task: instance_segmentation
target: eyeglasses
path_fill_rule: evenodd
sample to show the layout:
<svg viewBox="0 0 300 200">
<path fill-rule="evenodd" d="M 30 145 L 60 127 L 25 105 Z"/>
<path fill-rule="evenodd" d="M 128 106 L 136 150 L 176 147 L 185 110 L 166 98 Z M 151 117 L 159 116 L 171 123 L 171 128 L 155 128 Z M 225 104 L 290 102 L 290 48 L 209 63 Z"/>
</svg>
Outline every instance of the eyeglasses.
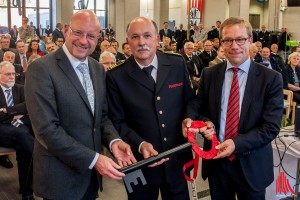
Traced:
<svg viewBox="0 0 300 200">
<path fill-rule="evenodd" d="M 245 43 L 249 38 L 249 37 L 245 38 L 241 38 L 233 39 L 222 40 L 222 44 L 227 47 L 231 46 L 233 43 L 233 41 L 235 41 L 237 45 L 244 45 Z"/>
<path fill-rule="evenodd" d="M 70 27 L 69 26 L 70 31 L 75 35 L 73 36 L 79 37 L 83 37 L 85 34 L 82 32 L 78 30 L 74 30 Z M 96 35 L 88 33 L 87 32 L 86 37 L 88 40 L 97 40 L 99 37 L 99 35 Z"/>
<path fill-rule="evenodd" d="M 2 75 L 9 76 L 15 76 L 17 74 L 15 73 L 5 73 Z"/>
</svg>

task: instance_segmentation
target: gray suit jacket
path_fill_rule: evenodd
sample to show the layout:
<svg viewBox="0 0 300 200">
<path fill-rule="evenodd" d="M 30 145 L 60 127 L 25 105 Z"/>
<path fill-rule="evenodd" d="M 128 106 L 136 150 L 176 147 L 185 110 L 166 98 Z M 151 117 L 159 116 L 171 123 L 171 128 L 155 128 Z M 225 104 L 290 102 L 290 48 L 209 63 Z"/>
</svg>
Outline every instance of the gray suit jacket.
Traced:
<svg viewBox="0 0 300 200">
<path fill-rule="evenodd" d="M 107 116 L 107 104 L 106 95 L 105 72 L 103 68 L 93 58 L 88 58 L 89 68 L 95 94 L 95 114 L 93 115 L 85 92 L 71 64 L 61 47 L 55 53 L 47 55 L 31 64 L 26 75 L 26 81 L 25 90 L 28 109 L 36 139 L 34 151 L 34 191 L 36 195 L 50 199 L 80 199 L 86 191 L 91 179 L 91 171 L 89 167 L 95 156 L 96 152 L 100 152 L 102 143 L 107 146 L 111 140 L 118 138 L 117 132 L 110 121 Z M 101 187 L 101 177 L 98 176 L 99 183 Z"/>
</svg>

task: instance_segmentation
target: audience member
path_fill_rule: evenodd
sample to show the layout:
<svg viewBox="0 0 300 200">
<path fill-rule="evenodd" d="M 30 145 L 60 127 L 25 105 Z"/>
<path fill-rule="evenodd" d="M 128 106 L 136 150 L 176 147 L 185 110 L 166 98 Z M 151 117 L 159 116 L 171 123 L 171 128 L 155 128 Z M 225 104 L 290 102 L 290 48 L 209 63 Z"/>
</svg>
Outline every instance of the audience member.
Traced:
<svg viewBox="0 0 300 200">
<path fill-rule="evenodd" d="M 107 71 L 111 69 L 116 66 L 116 58 L 114 54 L 108 51 L 103 51 L 105 52 L 101 53 L 99 60 L 100 64 L 102 64 L 106 72 Z"/>
<path fill-rule="evenodd" d="M 293 101 L 297 102 L 297 104 L 300 104 L 300 70 L 299 66 L 300 62 L 300 55 L 298 52 L 294 52 L 288 56 L 288 64 L 282 71 L 282 75 L 284 87 L 284 89 L 287 89 L 293 91 Z"/>
<path fill-rule="evenodd" d="M 8 51 L 4 53 L 3 61 L 6 61 L 11 63 L 15 68 L 16 75 L 15 80 L 16 83 L 19 84 L 24 85 L 25 81 L 25 77 L 23 71 L 24 71 L 21 65 L 19 64 L 15 64 L 15 54 L 13 52 L 9 51 Z"/>
<path fill-rule="evenodd" d="M 109 36 L 114 37 L 115 37 L 115 31 L 114 31 L 112 26 L 110 25 L 112 24 L 108 24 L 108 26 L 105 30 L 105 34 L 108 38 L 107 39 L 109 40 Z"/>
<path fill-rule="evenodd" d="M 272 58 L 277 64 L 281 69 L 282 70 L 285 66 L 283 58 L 278 54 L 278 45 L 276 44 L 272 44 L 271 47 L 271 51 L 270 58 Z"/>
<path fill-rule="evenodd" d="M 119 138 L 118 134 L 107 115 L 107 110 L 105 79 L 105 72 L 98 62 L 88 56 L 93 52 L 96 45 L 101 27 L 98 18 L 92 10 L 80 10 L 72 16 L 69 29 L 65 30 L 66 40 L 65 44 L 55 52 L 40 58 L 31 64 L 26 75 L 25 96 L 27 101 L 30 102 L 27 106 L 30 118 L 34 127 L 35 141 L 33 168 L 35 172 L 33 177 L 35 195 L 48 199 L 96 199 L 99 188 L 102 188 L 102 180 L 100 174 L 119 181 L 126 175 L 116 170 L 135 161 L 129 146 Z M 100 154 L 103 144 L 110 150 L 118 162 L 118 165 L 110 158 Z"/>
<path fill-rule="evenodd" d="M 137 17 L 131 21 L 127 27 L 127 40 L 132 51 L 133 55 L 122 64 L 107 72 L 107 87 L 109 111 L 109 115 L 122 138 L 130 144 L 134 153 L 139 160 L 153 156 L 177 146 L 187 141 L 180 135 L 181 129 L 180 125 L 185 104 L 193 95 L 184 61 L 181 55 L 162 53 L 157 51 L 156 46 L 158 42 L 157 32 L 158 34 L 156 23 L 144 17 Z M 140 185 L 133 186 L 133 193 L 128 193 L 128 200 L 149 199 L 158 199 L 159 189 L 163 200 L 167 199 L 178 200 L 185 200 L 189 199 L 187 183 L 183 176 L 182 169 L 183 165 L 191 159 L 191 151 L 180 154 L 172 155 L 169 161 L 162 164 L 166 160 L 164 159 L 148 167 L 142 169 L 144 175 L 148 185 Z"/>
<path fill-rule="evenodd" d="M 18 41 L 17 40 L 19 36 L 19 34 L 18 29 L 16 25 L 14 25 L 13 28 L 10 29 L 9 33 L 14 41 Z"/>
<path fill-rule="evenodd" d="M 278 43 L 278 47 L 279 53 L 283 58 L 285 54 L 285 53 L 289 51 L 289 47 L 286 45 L 286 41 L 291 39 L 290 38 L 290 37 L 288 33 L 287 34 L 287 29 L 286 27 L 282 27 L 281 29 L 281 33 L 279 37 Z"/>
<path fill-rule="evenodd" d="M 116 57 L 115 55 L 116 59 L 117 62 L 121 60 L 125 60 L 126 59 L 124 55 L 125 54 L 123 54 L 118 51 L 119 47 L 119 42 L 115 40 L 111 42 L 111 46 L 116 50 Z"/>
<path fill-rule="evenodd" d="M 220 29 L 221 38 L 227 61 L 208 68 L 203 69 L 197 98 L 189 102 L 182 129 L 186 131 L 186 127 L 190 127 L 192 120 L 200 120 L 205 121 L 207 126 L 201 129 L 191 130 L 196 133 L 199 132 L 205 137 L 203 150 L 208 151 L 211 147 L 211 140 L 216 133 L 220 144 L 215 147 L 219 150 L 217 156 L 210 160 L 202 159 L 202 176 L 204 179 L 208 178 L 211 200 L 232 200 L 236 198 L 246 200 L 265 200 L 266 188 L 274 181 L 273 162 L 273 156 L 271 142 L 278 134 L 280 130 L 280 123 L 282 118 L 283 100 L 283 96 L 282 79 L 280 73 L 269 69 L 256 63 L 251 61 L 249 57 L 249 47 L 252 42 L 252 28 L 249 22 L 237 17 L 230 17 L 223 22 Z"/>
<path fill-rule="evenodd" d="M 0 82 L 1 86 L 0 95 L 0 133 L 0 146 L 10 148 L 14 148 L 16 151 L 16 157 L 18 165 L 19 185 L 19 193 L 22 194 L 22 200 L 33 200 L 33 191 L 31 187 L 32 181 L 32 156 L 33 152 L 34 140 L 32 132 L 29 118 L 27 114 L 26 103 L 25 105 L 24 89 L 22 85 L 15 84 L 15 75 L 16 73 L 13 65 L 8 62 L 4 61 L 0 63 Z"/>
<path fill-rule="evenodd" d="M 183 29 L 183 24 L 179 24 L 179 30 L 178 28 L 175 32 L 175 35 L 174 36 L 177 43 L 177 47 L 176 51 L 179 52 L 180 49 L 183 48 L 183 42 L 186 38 L 187 40 L 187 31 Z"/>
<path fill-rule="evenodd" d="M 16 49 L 8 47 L 10 46 L 10 38 L 6 35 L 4 36 L 2 36 L 0 41 L 1 41 L 0 57 L 0 63 L 3 59 L 4 53 L 7 51 L 11 51 L 15 53 L 16 55 L 17 53 Z"/>
<path fill-rule="evenodd" d="M 259 40 L 262 44 L 262 47 L 268 47 L 269 49 L 270 45 L 270 32 L 266 30 L 266 26 L 263 24 L 261 27 L 261 31 L 258 32 L 258 42 Z"/>
<path fill-rule="evenodd" d="M 44 36 L 44 29 L 43 29 L 41 24 L 40 23 L 38 29 L 36 29 L 36 34 L 39 38 L 43 38 L 41 37 Z"/>
<path fill-rule="evenodd" d="M 45 31 L 46 36 L 49 37 L 52 32 L 52 28 L 51 30 L 50 25 L 47 25 Z"/>
<path fill-rule="evenodd" d="M 260 60 L 256 60 L 256 62 L 260 63 L 269 68 L 270 69 L 277 70 L 275 71 L 281 72 L 281 69 L 278 64 L 274 59 L 270 57 L 270 49 L 268 47 L 264 47 L 262 50 L 261 56 L 262 56 Z"/>
<path fill-rule="evenodd" d="M 64 42 L 64 38 L 59 37 L 56 39 L 56 43 L 55 41 L 57 48 L 58 46 L 58 48 L 63 46 Z"/>
<path fill-rule="evenodd" d="M 64 35 L 62 31 L 63 27 L 63 24 L 62 23 L 58 23 L 56 24 L 56 28 L 52 33 L 52 41 L 56 43 L 57 39 L 59 38 L 63 38 L 63 41 L 65 41 Z M 72 27 L 70 27 L 70 28 L 73 32 Z"/>
<path fill-rule="evenodd" d="M 53 42 L 51 42 L 47 44 L 46 48 L 48 53 L 51 53 L 57 50 L 57 47 L 55 43 Z"/>
<path fill-rule="evenodd" d="M 255 61 L 256 54 L 258 53 L 258 49 L 256 45 L 253 43 L 252 43 L 249 48 L 249 54 L 251 61 Z"/>
<path fill-rule="evenodd" d="M 163 25 L 163 29 L 159 30 L 159 32 L 160 40 L 163 41 L 164 37 L 172 38 L 173 34 L 172 30 L 171 30 L 168 28 L 169 24 L 168 22 L 164 22 Z"/>
<path fill-rule="evenodd" d="M 28 25 L 28 19 L 27 17 L 23 17 L 22 20 L 22 25 L 18 30 L 20 39 L 24 40 L 27 43 L 31 42 L 30 41 L 34 36 L 34 28 Z"/>
<path fill-rule="evenodd" d="M 219 46 L 218 50 L 217 48 L 217 57 L 213 60 L 209 62 L 209 67 L 213 66 L 215 65 L 226 61 L 226 58 L 224 48 L 222 46 Z"/>
<path fill-rule="evenodd" d="M 126 59 L 128 59 L 131 55 L 132 54 L 129 44 L 126 42 L 122 44 L 122 50 Z"/>
<path fill-rule="evenodd" d="M 208 67 L 210 61 L 214 60 L 217 55 L 218 54 L 214 51 L 212 51 L 213 45 L 212 47 L 212 42 L 210 40 L 206 40 L 204 44 L 204 50 L 199 56 L 203 63 L 205 67 Z"/>
<path fill-rule="evenodd" d="M 36 54 L 42 56 L 46 55 L 45 54 L 44 52 L 39 49 L 39 41 L 37 40 L 31 40 L 31 41 L 28 46 L 28 49 L 26 53 L 27 55 L 31 55 Z"/>
</svg>

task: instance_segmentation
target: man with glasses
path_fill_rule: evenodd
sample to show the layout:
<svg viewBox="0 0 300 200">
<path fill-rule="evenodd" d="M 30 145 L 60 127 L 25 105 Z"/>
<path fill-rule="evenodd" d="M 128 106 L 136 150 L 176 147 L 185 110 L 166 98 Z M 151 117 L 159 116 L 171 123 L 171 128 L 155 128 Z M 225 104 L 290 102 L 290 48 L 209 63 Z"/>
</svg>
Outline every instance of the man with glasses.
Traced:
<svg viewBox="0 0 300 200">
<path fill-rule="evenodd" d="M 118 134 L 107 115 L 108 110 L 106 101 L 105 72 L 97 61 L 89 57 L 97 45 L 100 29 L 100 22 L 92 10 L 80 10 L 72 16 L 69 29 L 65 29 L 66 40 L 63 46 L 47 56 L 35 60 L 28 69 L 26 76 L 25 92 L 26 100 L 31 103 L 27 105 L 29 115 L 33 125 L 36 138 L 34 153 L 34 190 L 36 195 L 48 199 L 96 199 L 99 187 L 102 189 L 102 175 L 112 179 L 120 180 L 126 175 L 118 171 L 121 167 L 132 164 L 135 160 L 129 146 L 119 138 Z M 111 151 L 117 160 L 118 164 L 108 157 L 101 154 L 102 144 Z"/>
<path fill-rule="evenodd" d="M 28 116 L 25 102 L 24 89 L 22 85 L 15 84 L 15 71 L 14 67 L 11 63 L 7 61 L 0 62 L 0 86 L 1 84 L 0 93 L 0 146 L 11 148 L 15 148 L 18 164 L 19 186 L 20 187 L 19 191 L 22 196 L 23 200 L 33 200 L 33 191 L 31 187 L 32 181 L 32 157 L 34 142 L 33 134 L 31 128 L 30 121 Z"/>
<path fill-rule="evenodd" d="M 278 134 L 280 130 L 280 123 L 282 118 L 283 98 L 283 86 L 281 74 L 265 67 L 250 60 L 249 53 L 249 49 L 252 42 L 252 28 L 249 22 L 239 17 L 231 17 L 224 21 L 220 28 L 221 38 L 227 61 L 208 68 L 203 69 L 201 77 L 198 96 L 188 103 L 186 118 L 183 122 L 183 129 L 190 126 L 192 120 L 200 119 L 206 122 L 207 126 L 202 129 L 194 131 L 195 133 L 199 131 L 205 136 L 204 151 L 212 147 L 210 141 L 216 132 L 220 144 L 216 147 L 219 151 L 218 155 L 212 160 L 202 160 L 202 175 L 204 179 L 208 178 L 212 200 L 234 200 L 237 194 L 238 199 L 249 200 L 265 200 L 265 189 L 274 181 L 273 164 L 273 158 L 271 142 Z M 186 132 L 182 133 L 186 136 Z"/>
<path fill-rule="evenodd" d="M 10 38 L 7 36 L 2 36 L 0 42 L 1 42 L 0 57 L 0 62 L 3 61 L 3 57 L 5 52 L 7 51 L 11 51 L 17 55 L 17 50 L 13 48 L 10 48 Z"/>
<path fill-rule="evenodd" d="M 213 45 L 211 41 L 210 40 L 206 40 L 204 44 L 204 50 L 199 56 L 203 63 L 205 67 L 208 67 L 210 61 L 214 60 L 215 59 L 217 55 L 216 51 L 211 50 L 213 49 Z"/>
<path fill-rule="evenodd" d="M 20 39 L 24 40 L 24 41 L 29 43 L 28 39 L 32 39 L 34 36 L 34 28 L 28 25 L 28 19 L 27 17 L 23 17 L 22 20 L 22 25 L 23 26 L 19 27 L 18 32 L 19 30 L 19 35 Z"/>
</svg>

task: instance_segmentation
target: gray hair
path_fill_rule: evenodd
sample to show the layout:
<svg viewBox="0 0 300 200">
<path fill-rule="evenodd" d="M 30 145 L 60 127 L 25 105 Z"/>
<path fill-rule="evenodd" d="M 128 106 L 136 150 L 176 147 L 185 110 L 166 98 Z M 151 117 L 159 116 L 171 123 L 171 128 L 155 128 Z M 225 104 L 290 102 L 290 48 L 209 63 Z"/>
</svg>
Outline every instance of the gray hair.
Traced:
<svg viewBox="0 0 300 200">
<path fill-rule="evenodd" d="M 102 52 L 104 53 L 101 53 L 99 60 L 100 64 L 101 62 L 103 57 L 109 57 L 115 60 L 116 61 L 115 55 L 110 52 L 106 51 Z"/>
<path fill-rule="evenodd" d="M 184 45 L 184 49 L 186 49 L 188 45 L 192 45 L 194 48 L 194 43 L 190 42 L 186 42 Z"/>
<path fill-rule="evenodd" d="M 11 68 L 15 69 L 14 64 L 13 66 L 10 62 L 6 61 L 2 61 L 0 64 L 0 70 L 1 72 L 3 68 Z"/>
<path fill-rule="evenodd" d="M 288 64 L 292 63 L 291 62 L 291 58 L 298 57 L 300 60 L 300 53 L 296 52 L 291 53 L 288 57 Z"/>
</svg>

